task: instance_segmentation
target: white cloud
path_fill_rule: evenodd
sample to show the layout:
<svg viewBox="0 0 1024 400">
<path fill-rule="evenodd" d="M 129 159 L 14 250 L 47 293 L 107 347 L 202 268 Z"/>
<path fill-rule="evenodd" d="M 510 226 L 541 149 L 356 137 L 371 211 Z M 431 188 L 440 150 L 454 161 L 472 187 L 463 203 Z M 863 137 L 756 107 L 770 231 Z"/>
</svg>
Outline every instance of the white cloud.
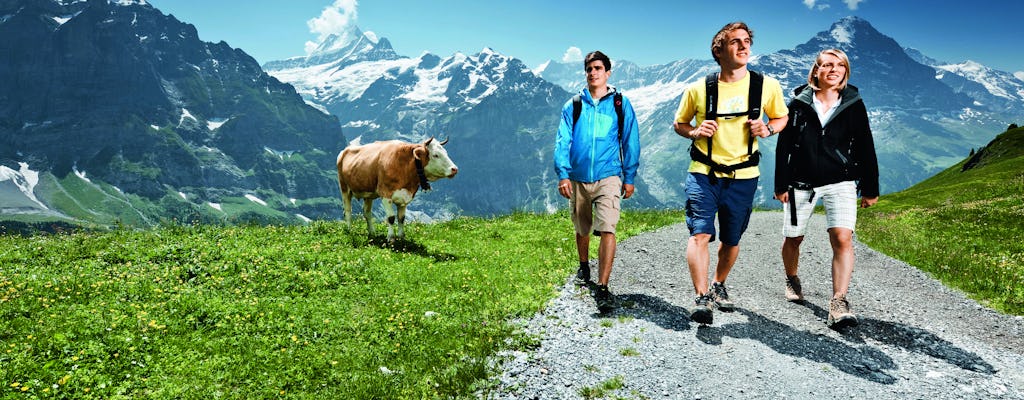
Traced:
<svg viewBox="0 0 1024 400">
<path fill-rule="evenodd" d="M 356 27 L 356 23 L 358 16 L 357 10 L 358 0 L 335 0 L 333 4 L 324 8 L 320 16 L 307 21 L 307 25 L 312 33 L 318 34 L 317 42 L 323 42 L 324 39 L 333 34 L 340 36 L 343 44 L 352 38 L 350 36 Z M 317 43 L 308 42 L 304 45 L 308 54 L 317 48 Z"/>
<path fill-rule="evenodd" d="M 567 49 L 562 58 L 562 62 L 575 62 L 583 60 L 583 55 L 581 49 L 577 47 L 573 46 Z"/>
<path fill-rule="evenodd" d="M 851 10 L 857 10 L 859 4 L 867 0 L 843 0 L 847 5 L 847 7 Z"/>
</svg>

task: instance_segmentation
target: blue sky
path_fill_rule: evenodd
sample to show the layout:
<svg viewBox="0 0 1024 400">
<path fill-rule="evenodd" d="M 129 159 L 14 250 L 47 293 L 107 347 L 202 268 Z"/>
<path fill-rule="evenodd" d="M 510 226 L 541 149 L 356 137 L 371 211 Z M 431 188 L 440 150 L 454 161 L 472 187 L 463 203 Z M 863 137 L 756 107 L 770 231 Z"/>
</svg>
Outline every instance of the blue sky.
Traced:
<svg viewBox="0 0 1024 400">
<path fill-rule="evenodd" d="M 710 38 L 725 23 L 736 20 L 746 21 L 755 32 L 754 52 L 763 54 L 796 47 L 844 16 L 855 15 L 868 20 L 875 28 L 906 46 L 917 48 L 927 55 L 943 61 L 958 62 L 968 59 L 1008 72 L 1024 71 L 1024 56 L 1019 19 L 1024 13 L 1024 0 L 818 0 L 644 1 L 627 2 L 608 0 L 577 1 L 525 0 L 495 2 L 483 0 L 172 0 L 148 0 L 153 6 L 197 27 L 201 40 L 214 42 L 223 41 L 250 54 L 261 63 L 306 54 L 305 48 L 324 34 L 355 24 L 361 29 L 389 39 L 398 54 L 415 57 L 426 51 L 444 57 L 458 51 L 471 55 L 486 47 L 522 60 L 531 68 L 549 59 L 561 60 L 573 47 L 584 53 L 598 48 L 616 59 L 625 59 L 644 65 L 661 64 L 682 59 L 710 59 Z"/>
</svg>

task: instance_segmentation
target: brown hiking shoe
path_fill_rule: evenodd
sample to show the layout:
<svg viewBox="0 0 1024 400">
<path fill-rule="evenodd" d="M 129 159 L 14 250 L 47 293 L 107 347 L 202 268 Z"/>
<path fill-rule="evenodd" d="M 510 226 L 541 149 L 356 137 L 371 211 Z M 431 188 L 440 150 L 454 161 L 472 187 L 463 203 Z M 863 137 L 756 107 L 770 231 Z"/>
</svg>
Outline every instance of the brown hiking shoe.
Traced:
<svg viewBox="0 0 1024 400">
<path fill-rule="evenodd" d="M 706 293 L 696 297 L 695 304 L 691 312 L 690 319 L 695 322 L 707 325 L 712 324 L 713 320 L 713 313 L 711 307 L 712 297 L 710 293 Z"/>
<path fill-rule="evenodd" d="M 786 276 L 786 284 L 785 295 L 787 300 L 795 302 L 804 300 L 804 297 L 802 293 L 802 288 L 800 280 L 796 274 L 792 276 Z"/>
<path fill-rule="evenodd" d="M 734 303 L 730 298 L 724 283 L 714 282 L 709 289 L 709 293 L 714 304 L 722 311 L 733 311 L 735 307 Z"/>
<path fill-rule="evenodd" d="M 849 303 L 844 293 L 832 298 L 829 305 L 829 313 L 827 323 L 828 326 L 833 329 L 840 329 L 858 324 L 857 317 L 851 312 Z"/>
</svg>

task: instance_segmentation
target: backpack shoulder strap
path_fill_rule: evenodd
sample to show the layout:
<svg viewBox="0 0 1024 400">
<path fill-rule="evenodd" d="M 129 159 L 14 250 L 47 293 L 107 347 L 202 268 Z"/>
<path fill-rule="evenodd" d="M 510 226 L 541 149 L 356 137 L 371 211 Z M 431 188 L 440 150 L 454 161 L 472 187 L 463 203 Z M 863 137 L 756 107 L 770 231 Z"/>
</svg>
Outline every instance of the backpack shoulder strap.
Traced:
<svg viewBox="0 0 1024 400">
<path fill-rule="evenodd" d="M 577 122 L 581 114 L 582 110 L 582 102 L 581 95 L 578 94 L 573 97 L 572 101 L 573 113 L 572 128 L 574 129 Z"/>
<path fill-rule="evenodd" d="M 762 101 L 763 84 L 764 80 L 762 75 L 752 70 L 749 71 L 750 77 L 750 82 L 748 92 L 748 119 L 751 120 L 760 119 L 762 108 L 761 99 Z M 753 144 L 755 140 L 753 137 L 748 137 L 748 155 L 753 155 Z"/>
<path fill-rule="evenodd" d="M 618 129 L 619 152 L 620 158 L 620 162 L 624 162 L 623 143 L 624 121 L 623 96 L 621 92 L 616 91 L 614 95 L 614 107 L 617 115 Z"/>
<path fill-rule="evenodd" d="M 616 92 L 614 96 L 614 105 L 617 116 L 618 124 L 618 137 L 620 142 L 622 141 L 624 128 L 624 119 L 623 100 L 623 96 L 621 92 Z"/>
<path fill-rule="evenodd" d="M 750 82 L 748 94 L 748 119 L 756 119 L 760 117 L 761 111 L 761 104 L 764 80 L 762 75 L 754 71 L 749 71 L 750 75 Z"/>
<path fill-rule="evenodd" d="M 717 119 L 718 87 L 718 73 L 710 73 L 705 78 L 705 85 L 706 89 L 705 96 L 705 120 L 713 120 Z M 708 159 L 711 159 L 713 145 L 711 136 L 706 139 L 708 152 L 707 155 Z"/>
<path fill-rule="evenodd" d="M 718 73 L 710 73 L 705 78 L 705 84 L 706 88 L 705 99 L 705 120 L 713 120 L 717 118 L 718 88 Z"/>
</svg>

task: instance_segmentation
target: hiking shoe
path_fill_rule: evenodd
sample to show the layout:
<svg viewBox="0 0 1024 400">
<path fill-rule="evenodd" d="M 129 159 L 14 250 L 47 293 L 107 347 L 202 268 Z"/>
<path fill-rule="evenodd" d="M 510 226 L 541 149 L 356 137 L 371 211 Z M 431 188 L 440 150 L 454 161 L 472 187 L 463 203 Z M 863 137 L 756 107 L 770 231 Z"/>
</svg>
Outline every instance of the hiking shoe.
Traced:
<svg viewBox="0 0 1024 400">
<path fill-rule="evenodd" d="M 846 299 L 845 295 L 839 295 L 832 298 L 829 305 L 829 313 L 827 321 L 828 328 L 829 327 L 836 330 L 851 326 L 854 326 L 858 324 L 857 317 L 851 312 L 848 300 Z"/>
<path fill-rule="evenodd" d="M 576 274 L 576 280 L 578 284 L 584 284 L 590 281 L 591 278 L 589 265 L 585 266 L 581 265 L 578 270 Z"/>
<path fill-rule="evenodd" d="M 722 283 L 714 282 L 709 290 L 712 300 L 718 308 L 724 311 L 730 311 L 734 310 L 735 304 L 730 300 L 725 286 Z"/>
<path fill-rule="evenodd" d="M 613 295 L 610 292 L 607 285 L 597 285 L 596 291 L 594 295 L 598 309 L 602 314 L 611 312 L 615 307 Z"/>
<path fill-rule="evenodd" d="M 804 299 L 802 292 L 802 288 L 800 280 L 796 274 L 792 276 L 786 276 L 786 283 L 785 296 L 787 300 L 794 302 L 803 301 Z"/>
<path fill-rule="evenodd" d="M 699 296 L 695 299 L 695 305 L 690 315 L 690 319 L 695 322 L 708 325 L 712 324 L 713 318 L 713 313 L 710 305 L 712 301 L 710 292 Z"/>
</svg>

